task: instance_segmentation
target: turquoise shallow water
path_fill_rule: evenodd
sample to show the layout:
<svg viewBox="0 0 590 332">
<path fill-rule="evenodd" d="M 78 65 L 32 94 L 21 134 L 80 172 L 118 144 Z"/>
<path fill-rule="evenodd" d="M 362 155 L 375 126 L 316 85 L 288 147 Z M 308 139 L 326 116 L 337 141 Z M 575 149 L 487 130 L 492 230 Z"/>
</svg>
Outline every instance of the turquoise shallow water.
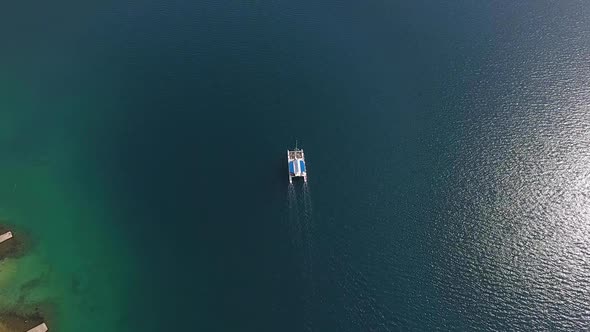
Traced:
<svg viewBox="0 0 590 332">
<path fill-rule="evenodd" d="M 186 329 L 187 323 L 202 331 L 385 331 L 408 330 L 588 330 L 590 251 L 589 181 L 588 52 L 590 45 L 590 7 L 584 1 L 503 1 L 438 3 L 427 1 L 341 3 L 329 1 L 231 1 L 219 2 L 149 1 L 37 4 L 10 4 L 0 15 L 0 39 L 5 48 L 0 57 L 0 218 L 31 234 L 34 243 L 27 257 L 0 262 L 0 308 L 46 302 L 55 303 L 58 331 L 166 331 Z M 287 186 L 285 151 L 298 140 L 308 159 L 309 184 Z"/>
<path fill-rule="evenodd" d="M 98 172 L 87 166 L 84 142 L 78 141 L 77 128 L 85 123 L 66 121 L 64 115 L 72 111 L 38 105 L 31 93 L 30 87 L 19 85 L 19 80 L 5 77 L 2 83 L 2 133 L 3 160 L 0 175 L 2 180 L 0 213 L 1 223 L 12 226 L 17 236 L 22 234 L 30 239 L 30 248 L 24 257 L 6 260 L 0 263 L 1 285 L 0 307 L 19 310 L 48 304 L 51 309 L 50 320 L 58 325 L 53 327 L 63 331 L 79 330 L 91 326 L 97 330 L 122 330 L 127 323 L 131 293 L 131 281 L 139 276 L 133 259 L 118 226 L 123 220 L 114 212 Z"/>
</svg>

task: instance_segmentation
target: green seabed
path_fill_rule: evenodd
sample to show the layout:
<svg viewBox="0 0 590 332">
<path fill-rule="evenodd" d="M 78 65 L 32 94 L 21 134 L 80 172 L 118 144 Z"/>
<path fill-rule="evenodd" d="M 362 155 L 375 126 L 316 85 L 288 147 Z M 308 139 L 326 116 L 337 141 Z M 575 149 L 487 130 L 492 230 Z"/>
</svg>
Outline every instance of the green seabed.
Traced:
<svg viewBox="0 0 590 332">
<path fill-rule="evenodd" d="M 27 98 L 14 91 L 4 89 L 5 96 L 0 101 L 0 151 L 3 159 L 0 165 L 0 225 L 11 227 L 16 237 L 25 236 L 26 247 L 21 255 L 0 260 L 0 332 L 11 331 L 5 324 L 15 313 L 27 315 L 37 311 L 51 324 L 50 328 L 55 331 L 123 331 L 130 324 L 128 314 L 131 306 L 129 292 L 131 281 L 137 278 L 132 255 L 125 247 L 124 239 L 118 230 L 106 197 L 97 187 L 86 188 L 79 179 L 101 173 L 90 169 L 86 163 L 83 176 L 79 171 L 83 164 L 84 137 L 75 137 L 74 133 L 83 131 L 69 129 L 69 124 L 62 122 L 62 126 L 48 129 L 43 121 L 35 121 L 36 115 L 49 110 L 37 111 L 33 105 L 27 104 Z M 87 182 L 101 183 L 96 178 Z"/>
</svg>

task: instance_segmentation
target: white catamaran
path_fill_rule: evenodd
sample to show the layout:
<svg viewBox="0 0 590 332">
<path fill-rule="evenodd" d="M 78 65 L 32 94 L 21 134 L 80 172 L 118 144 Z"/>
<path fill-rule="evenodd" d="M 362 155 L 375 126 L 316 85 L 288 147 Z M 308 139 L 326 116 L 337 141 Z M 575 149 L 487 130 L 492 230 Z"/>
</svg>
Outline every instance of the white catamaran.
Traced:
<svg viewBox="0 0 590 332">
<path fill-rule="evenodd" d="M 302 177 L 306 183 L 307 181 L 307 176 L 305 160 L 304 153 L 303 149 L 298 149 L 296 144 L 295 150 L 287 150 L 287 154 L 289 173 L 289 180 L 291 184 L 294 178 Z"/>
</svg>

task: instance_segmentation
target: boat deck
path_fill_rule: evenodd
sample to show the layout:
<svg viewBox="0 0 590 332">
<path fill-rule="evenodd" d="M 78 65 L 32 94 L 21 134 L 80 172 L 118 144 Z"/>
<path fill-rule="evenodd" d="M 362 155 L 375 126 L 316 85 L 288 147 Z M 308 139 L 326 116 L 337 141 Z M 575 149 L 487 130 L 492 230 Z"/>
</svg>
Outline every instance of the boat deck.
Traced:
<svg viewBox="0 0 590 332">
<path fill-rule="evenodd" d="M 288 158 L 289 160 L 294 159 L 303 159 L 304 157 L 303 150 L 298 150 L 294 151 L 288 151 Z"/>
<path fill-rule="evenodd" d="M 293 150 L 287 150 L 287 154 L 289 173 L 289 180 L 291 184 L 294 178 L 303 178 L 305 182 L 307 182 L 307 178 L 306 165 L 304 151 L 301 149 L 297 149 Z"/>
</svg>

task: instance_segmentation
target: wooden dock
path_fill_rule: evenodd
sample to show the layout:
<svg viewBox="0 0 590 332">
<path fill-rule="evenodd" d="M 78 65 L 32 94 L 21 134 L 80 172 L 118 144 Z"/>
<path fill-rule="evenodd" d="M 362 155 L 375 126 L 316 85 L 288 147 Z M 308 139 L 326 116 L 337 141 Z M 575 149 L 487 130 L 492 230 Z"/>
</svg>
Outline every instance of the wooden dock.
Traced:
<svg viewBox="0 0 590 332">
<path fill-rule="evenodd" d="M 13 236 L 12 232 L 8 231 L 10 232 L 3 233 L 5 234 L 0 235 L 0 243 L 4 242 L 12 238 Z"/>
<path fill-rule="evenodd" d="M 42 324 L 35 327 L 27 331 L 28 332 L 44 332 L 48 331 L 48 328 L 45 323 L 42 323 Z"/>
</svg>

